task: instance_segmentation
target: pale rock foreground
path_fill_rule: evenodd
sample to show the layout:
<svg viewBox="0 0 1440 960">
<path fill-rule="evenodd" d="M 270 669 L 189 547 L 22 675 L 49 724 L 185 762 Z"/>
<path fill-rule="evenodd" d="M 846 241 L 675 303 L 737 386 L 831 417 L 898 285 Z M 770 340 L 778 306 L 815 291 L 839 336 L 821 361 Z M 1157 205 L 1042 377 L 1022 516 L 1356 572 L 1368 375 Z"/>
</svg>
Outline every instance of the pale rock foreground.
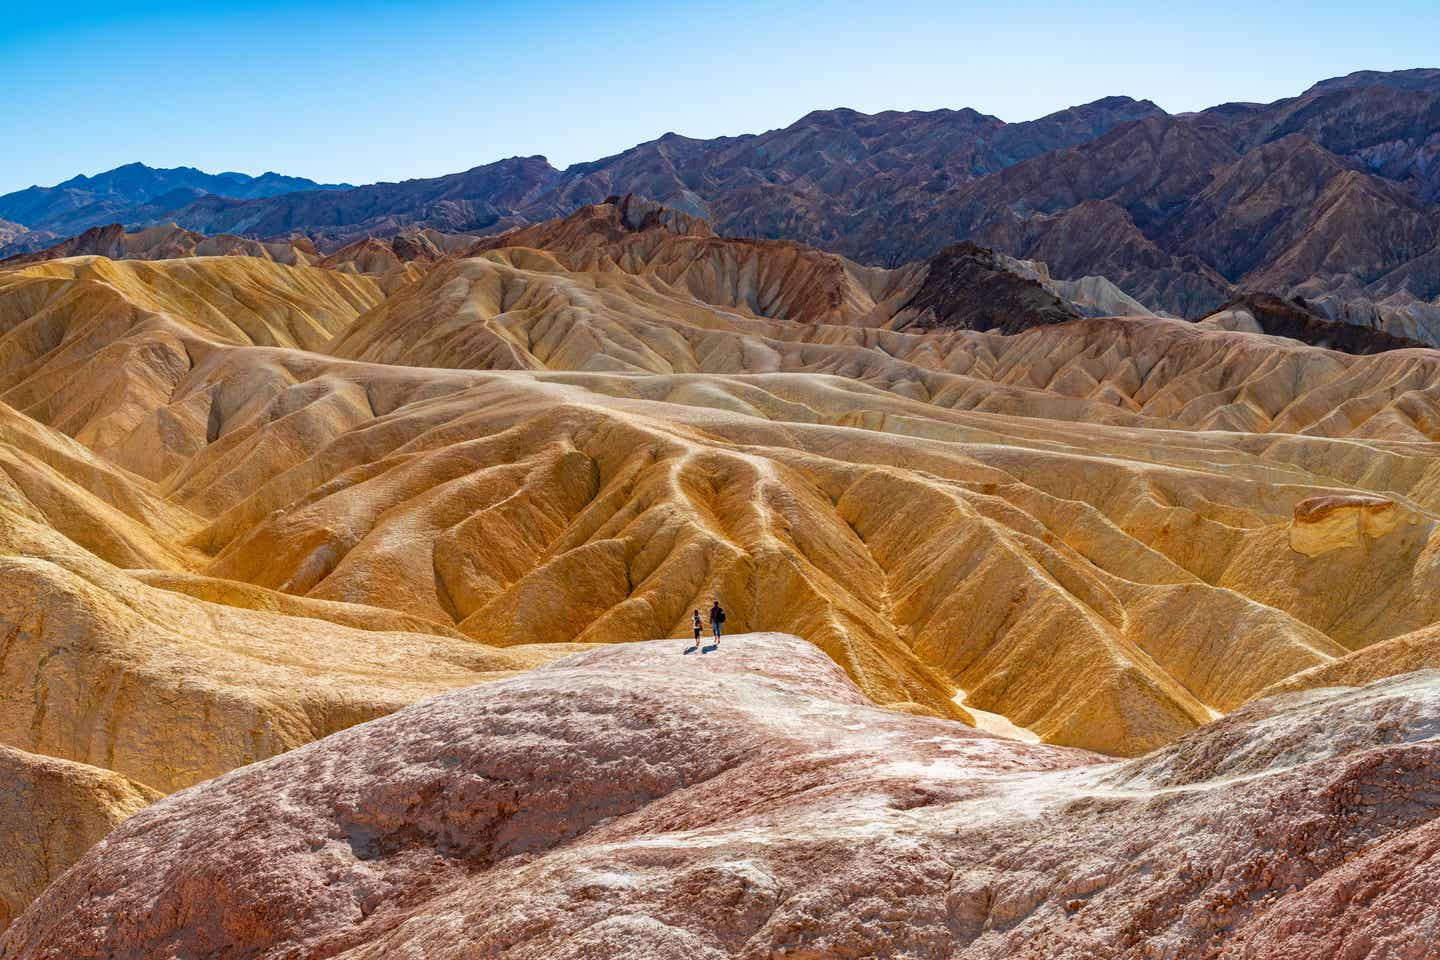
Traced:
<svg viewBox="0 0 1440 960">
<path fill-rule="evenodd" d="M 954 722 L 874 708 L 818 648 L 781 634 L 727 637 L 718 651 L 686 653 L 677 640 L 601 647 L 511 678 L 438 697 L 170 796 L 123 823 L 43 895 L 0 937 L 0 957 L 547 957 L 1169 957 L 1431 957 L 1440 934 L 1440 742 L 1440 674 L 1423 671 L 1368 686 L 1297 693 L 1248 706 L 1148 756 L 1121 763 L 1079 750 L 1000 739 Z"/>
</svg>

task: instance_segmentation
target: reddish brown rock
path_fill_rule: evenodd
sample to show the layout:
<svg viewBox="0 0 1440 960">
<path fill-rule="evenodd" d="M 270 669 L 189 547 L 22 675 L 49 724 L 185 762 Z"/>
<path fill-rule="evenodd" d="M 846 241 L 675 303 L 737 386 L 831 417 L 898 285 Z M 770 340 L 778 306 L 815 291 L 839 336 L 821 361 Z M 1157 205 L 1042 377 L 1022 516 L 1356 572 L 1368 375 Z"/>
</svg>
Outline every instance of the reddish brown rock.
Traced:
<svg viewBox="0 0 1440 960">
<path fill-rule="evenodd" d="M 908 321 L 896 327 L 963 329 L 1013 334 L 1037 325 L 1064 323 L 1079 319 L 1081 315 L 1074 307 L 1047 289 L 1037 280 L 1018 275 L 993 251 L 967 242 L 946 247 L 929 262 L 924 279 L 912 299 L 901 308 L 901 313 Z"/>
<path fill-rule="evenodd" d="M 1420 341 L 1355 322 L 1329 320 L 1300 297 L 1287 299 L 1268 293 L 1251 293 L 1232 299 L 1202 321 L 1205 326 L 1287 337 L 1317 346 L 1353 354 L 1366 355 L 1390 350 L 1423 347 L 1427 345 Z"/>
<path fill-rule="evenodd" d="M 1319 522 L 1342 510 L 1351 509 L 1370 514 L 1379 514 L 1393 508 L 1393 502 L 1383 497 L 1350 494 L 1312 497 L 1297 503 L 1294 509 L 1295 521 L 1311 523 Z"/>
<path fill-rule="evenodd" d="M 1122 764 L 1080 751 L 1000 739 L 954 723 L 873 708 L 817 648 L 778 634 L 728 637 L 719 651 L 687 654 L 676 640 L 596 649 L 522 676 L 440 697 L 170 797 L 124 823 L 31 906 L 0 940 L 0 957 L 573 957 L 1066 957 L 1433 957 L 1440 878 L 1435 822 L 1440 788 L 1440 675 L 1424 671 L 1366 687 L 1294 694 L 1249 706 L 1154 754 Z"/>
</svg>

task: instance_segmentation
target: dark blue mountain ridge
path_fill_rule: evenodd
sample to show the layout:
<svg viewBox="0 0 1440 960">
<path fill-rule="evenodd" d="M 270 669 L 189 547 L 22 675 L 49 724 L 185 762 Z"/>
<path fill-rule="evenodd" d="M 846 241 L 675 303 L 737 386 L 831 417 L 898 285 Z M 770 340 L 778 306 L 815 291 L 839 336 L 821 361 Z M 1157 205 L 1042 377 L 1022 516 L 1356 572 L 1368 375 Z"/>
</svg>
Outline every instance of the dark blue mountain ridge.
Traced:
<svg viewBox="0 0 1440 960">
<path fill-rule="evenodd" d="M 247 200 L 268 198 L 299 190 L 326 191 L 352 189 L 350 184 L 322 184 L 309 179 L 268 172 L 255 176 L 232 171 L 210 174 L 193 167 L 153 168 L 137 161 L 92 176 L 80 175 L 50 187 L 34 186 L 0 196 L 0 218 L 36 230 L 63 234 L 78 231 L 102 222 L 136 220 L 138 208 L 170 204 L 166 209 L 175 209 L 200 197 L 211 195 Z"/>
</svg>

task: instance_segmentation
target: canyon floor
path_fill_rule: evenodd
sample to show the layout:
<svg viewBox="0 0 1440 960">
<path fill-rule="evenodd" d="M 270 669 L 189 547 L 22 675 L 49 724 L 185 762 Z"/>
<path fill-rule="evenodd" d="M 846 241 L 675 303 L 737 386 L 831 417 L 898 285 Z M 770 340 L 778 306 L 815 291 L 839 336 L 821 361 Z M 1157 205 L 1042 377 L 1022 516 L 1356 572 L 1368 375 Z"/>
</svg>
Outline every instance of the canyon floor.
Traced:
<svg viewBox="0 0 1440 960">
<path fill-rule="evenodd" d="M 1440 352 L 1409 348 L 1356 357 L 1250 331 L 1233 317 L 1190 323 L 1150 316 L 1083 317 L 1106 287 L 1059 288 L 945 259 L 884 271 L 788 242 L 725 239 L 675 213 L 620 201 L 453 250 L 361 242 L 313 263 L 261 246 L 236 255 L 134 260 L 71 256 L 0 269 L 0 758 L 17 788 L 3 799 L 0 957 L 83 956 L 909 956 L 1433 957 L 1438 844 L 1434 746 L 1440 642 Z M 691 613 L 719 597 L 740 635 L 712 653 L 683 654 Z"/>
</svg>

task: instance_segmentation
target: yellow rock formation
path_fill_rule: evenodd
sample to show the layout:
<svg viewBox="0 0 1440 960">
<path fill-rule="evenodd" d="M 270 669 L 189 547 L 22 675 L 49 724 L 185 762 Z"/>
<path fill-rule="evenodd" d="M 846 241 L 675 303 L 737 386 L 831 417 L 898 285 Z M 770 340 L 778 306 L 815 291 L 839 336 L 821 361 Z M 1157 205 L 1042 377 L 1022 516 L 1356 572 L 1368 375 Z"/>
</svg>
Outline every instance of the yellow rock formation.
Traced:
<svg viewBox="0 0 1440 960">
<path fill-rule="evenodd" d="M 1424 504 L 1405 508 L 1422 522 L 1401 524 L 1364 510 L 1371 549 L 1387 555 L 1383 586 L 1340 553 L 1297 554 L 1296 503 L 1375 485 L 1374 455 L 1394 461 L 1413 491 L 1427 487 L 1429 464 L 1376 441 L 1368 458 L 1323 437 L 1182 432 L 1241 402 L 1275 421 L 1356 363 L 1409 357 L 1355 358 L 1159 320 L 1086 322 L 1009 337 L 956 333 L 902 334 L 864 327 L 860 317 L 885 298 L 860 297 L 847 326 L 776 319 L 816 286 L 795 273 L 808 262 L 827 277 L 841 261 L 801 250 L 667 235 L 650 243 L 539 252 L 513 246 L 443 263 L 338 331 L 331 349 L 372 361 L 359 364 L 219 337 L 206 307 L 172 295 L 171 314 L 207 357 L 131 414 L 125 435 L 98 447 L 168 522 L 87 522 L 77 527 L 123 529 L 147 549 L 82 544 L 171 593 L 251 609 L 278 610 L 277 596 L 404 616 L 384 629 L 469 637 L 491 645 L 618 641 L 682 633 L 689 612 L 719 594 L 732 606 L 735 628 L 789 629 L 819 642 L 878 700 L 945 714 L 992 713 L 1052 741 L 1128 754 L 1165 741 L 1288 676 L 1433 620 Z M 327 273 L 235 259 L 170 263 L 236 282 L 237 268 Z M 1201 406 L 1218 366 L 1253 386 Z M 1314 585 L 1354 584 L 1365 596 L 1332 603 Z M 761 283 L 744 258 L 755 257 L 796 286 Z M 767 249 L 798 265 L 788 273 L 762 258 Z M 336 294 L 323 286 L 310 294 L 321 313 Z"/>
<path fill-rule="evenodd" d="M 115 825 L 162 795 L 111 771 L 0 746 L 0 840 L 0 931 L 4 930 L 19 911 Z"/>
<path fill-rule="evenodd" d="M 1394 532 L 1398 524 L 1397 511 L 1394 502 L 1381 497 L 1357 495 L 1330 495 L 1308 499 L 1296 505 L 1290 531 L 1290 542 L 1292 549 L 1312 557 L 1334 550 L 1363 545 L 1366 538 L 1374 539 Z"/>
</svg>

